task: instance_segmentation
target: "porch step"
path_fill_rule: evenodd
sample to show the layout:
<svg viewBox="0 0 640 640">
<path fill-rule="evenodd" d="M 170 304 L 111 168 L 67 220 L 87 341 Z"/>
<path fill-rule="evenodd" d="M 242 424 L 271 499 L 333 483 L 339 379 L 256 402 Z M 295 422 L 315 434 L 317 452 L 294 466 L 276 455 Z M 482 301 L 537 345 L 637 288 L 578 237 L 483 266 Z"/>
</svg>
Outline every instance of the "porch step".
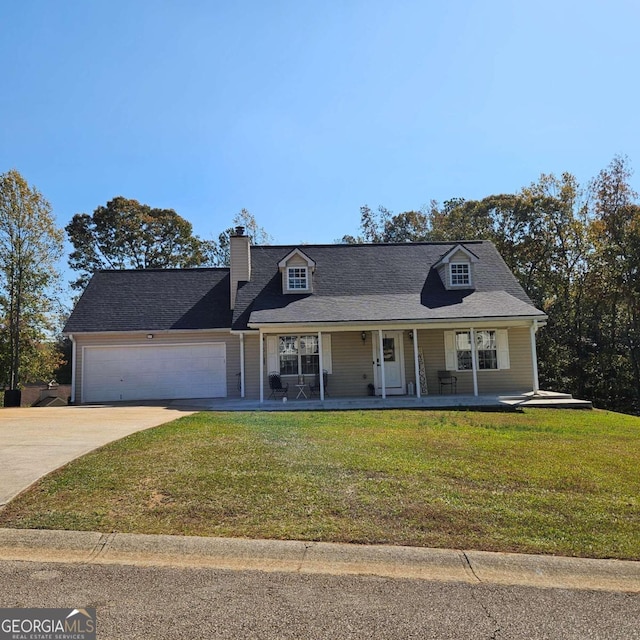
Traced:
<svg viewBox="0 0 640 640">
<path fill-rule="evenodd" d="M 590 401 L 575 399 L 571 394 L 552 391 L 540 390 L 538 393 L 528 392 L 529 393 L 500 396 L 500 401 L 513 407 L 522 408 L 542 408 L 575 409 L 592 409 L 593 407 Z"/>
<path fill-rule="evenodd" d="M 532 398 L 519 403 L 517 406 L 520 408 L 544 408 L 567 409 L 582 409 L 589 410 L 593 409 L 592 402 L 583 400 L 575 399 L 570 396 L 567 398 Z"/>
</svg>

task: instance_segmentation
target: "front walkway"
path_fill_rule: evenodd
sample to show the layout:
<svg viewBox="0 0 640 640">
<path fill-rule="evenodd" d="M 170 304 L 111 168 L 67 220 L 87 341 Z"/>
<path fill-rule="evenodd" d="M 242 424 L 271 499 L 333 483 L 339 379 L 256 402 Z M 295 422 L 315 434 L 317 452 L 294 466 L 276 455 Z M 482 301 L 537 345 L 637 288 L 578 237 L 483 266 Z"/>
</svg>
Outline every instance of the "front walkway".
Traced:
<svg viewBox="0 0 640 640">
<path fill-rule="evenodd" d="M 591 402 L 574 399 L 568 394 L 546 391 L 540 391 L 538 395 L 529 394 L 497 395 L 492 394 L 478 395 L 429 395 L 418 398 L 414 396 L 388 396 L 384 400 L 380 397 L 327 397 L 322 401 L 316 398 L 310 399 L 265 400 L 262 404 L 257 400 L 243 399 L 204 399 L 174 400 L 169 405 L 173 407 L 182 407 L 195 410 L 228 411 L 293 411 L 387 409 L 459 409 L 502 410 L 507 411 L 525 407 L 536 408 L 561 408 L 592 409 Z"/>
</svg>

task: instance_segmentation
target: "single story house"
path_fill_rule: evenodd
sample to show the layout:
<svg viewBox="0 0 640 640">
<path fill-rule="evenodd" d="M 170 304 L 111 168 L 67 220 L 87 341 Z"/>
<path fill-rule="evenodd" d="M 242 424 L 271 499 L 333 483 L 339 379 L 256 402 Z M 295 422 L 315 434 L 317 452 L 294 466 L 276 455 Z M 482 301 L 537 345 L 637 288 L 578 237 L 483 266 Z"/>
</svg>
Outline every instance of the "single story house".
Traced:
<svg viewBox="0 0 640 640">
<path fill-rule="evenodd" d="M 97 271 L 77 303 L 63 331 L 73 340 L 72 398 L 75 403 L 184 398 L 244 398 L 263 402 L 270 397 L 269 373 L 276 372 L 295 394 L 296 384 L 313 382 L 320 371 L 326 371 L 331 398 L 342 397 L 440 394 L 519 394 L 538 391 L 536 333 L 547 317 L 533 305 L 490 241 L 349 245 L 252 246 L 242 227 L 237 227 L 230 240 L 230 268 Z M 324 400 L 325 388 L 319 384 L 319 397 Z"/>
</svg>

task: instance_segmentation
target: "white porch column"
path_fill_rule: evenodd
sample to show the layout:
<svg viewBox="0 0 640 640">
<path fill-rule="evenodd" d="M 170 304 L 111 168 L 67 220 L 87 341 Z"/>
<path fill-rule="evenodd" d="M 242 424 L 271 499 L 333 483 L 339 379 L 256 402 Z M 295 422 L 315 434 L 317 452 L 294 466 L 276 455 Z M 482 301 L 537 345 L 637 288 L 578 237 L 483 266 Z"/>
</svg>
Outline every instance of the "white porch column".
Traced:
<svg viewBox="0 0 640 640">
<path fill-rule="evenodd" d="M 263 336 L 261 328 L 259 331 L 259 373 L 260 395 L 260 403 L 264 403 L 264 351 Z"/>
<path fill-rule="evenodd" d="M 474 396 L 478 396 L 477 368 L 477 350 L 476 337 L 474 328 L 471 328 L 470 331 L 471 348 L 472 362 L 472 371 L 474 391 Z"/>
<path fill-rule="evenodd" d="M 245 354 L 244 333 L 240 333 L 240 386 L 241 398 L 245 398 Z"/>
<path fill-rule="evenodd" d="M 533 385 L 533 392 L 536 396 L 539 392 L 538 367 L 537 362 L 536 335 L 538 325 L 537 320 L 533 320 L 530 328 L 531 350 L 532 363 Z"/>
<path fill-rule="evenodd" d="M 381 382 L 382 398 L 386 400 L 386 389 L 385 368 L 384 363 L 383 340 L 383 334 L 381 329 L 378 330 L 379 348 L 379 358 L 380 370 Z"/>
<path fill-rule="evenodd" d="M 413 336 L 414 364 L 415 375 L 416 385 L 416 395 L 419 399 L 421 396 L 421 392 L 420 373 L 419 368 L 418 347 L 417 330 L 415 327 L 412 334 Z"/>
<path fill-rule="evenodd" d="M 319 378 L 318 378 L 320 386 L 320 400 L 324 402 L 324 385 L 323 362 L 323 355 L 322 334 L 320 330 L 318 333 L 319 365 Z"/>
</svg>

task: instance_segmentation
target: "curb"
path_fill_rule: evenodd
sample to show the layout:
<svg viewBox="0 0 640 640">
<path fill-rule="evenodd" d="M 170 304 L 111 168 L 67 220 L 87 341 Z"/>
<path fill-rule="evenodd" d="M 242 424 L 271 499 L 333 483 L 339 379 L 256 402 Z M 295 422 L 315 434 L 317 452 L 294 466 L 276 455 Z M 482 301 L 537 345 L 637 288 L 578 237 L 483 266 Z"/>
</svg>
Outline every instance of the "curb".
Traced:
<svg viewBox="0 0 640 640">
<path fill-rule="evenodd" d="M 338 575 L 369 575 L 390 578 L 502 585 L 513 585 L 544 588 L 594 590 L 640 593 L 640 562 L 617 560 L 602 560 L 521 554 L 374 545 L 360 545 L 314 542 L 113 533 L 37 530 L 0 529 L 0 560 L 92 564 L 116 564 L 140 566 L 168 566 L 184 568 L 207 568 Z"/>
</svg>

